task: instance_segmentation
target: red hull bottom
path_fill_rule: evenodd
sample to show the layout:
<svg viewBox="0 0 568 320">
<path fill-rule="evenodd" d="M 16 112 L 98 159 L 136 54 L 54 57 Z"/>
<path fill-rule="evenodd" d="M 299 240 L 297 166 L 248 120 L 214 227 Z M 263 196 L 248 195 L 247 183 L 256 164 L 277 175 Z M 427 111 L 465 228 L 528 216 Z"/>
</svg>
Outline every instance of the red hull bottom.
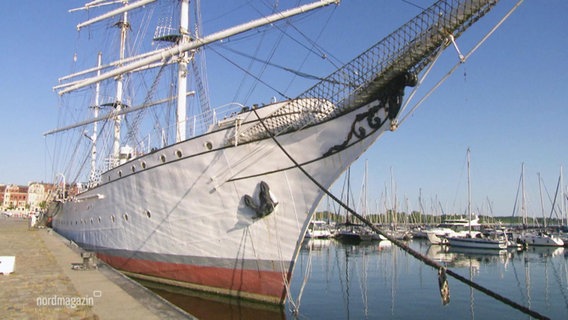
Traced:
<svg viewBox="0 0 568 320">
<path fill-rule="evenodd" d="M 233 269 L 218 267 L 192 265 L 162 262 L 120 257 L 99 253 L 98 257 L 103 261 L 132 277 L 185 288 L 242 298 L 274 304 L 283 304 L 285 299 L 285 286 L 284 281 L 290 281 L 290 273 L 233 268 Z"/>
</svg>

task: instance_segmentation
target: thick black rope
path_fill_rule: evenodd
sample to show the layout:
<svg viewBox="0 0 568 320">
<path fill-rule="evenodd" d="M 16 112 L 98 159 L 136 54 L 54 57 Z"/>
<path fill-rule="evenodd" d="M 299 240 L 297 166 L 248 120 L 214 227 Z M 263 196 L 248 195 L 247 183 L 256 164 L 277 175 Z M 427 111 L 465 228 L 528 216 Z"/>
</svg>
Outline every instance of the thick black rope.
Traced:
<svg viewBox="0 0 568 320">
<path fill-rule="evenodd" d="M 261 124 L 272 139 L 279 148 L 300 171 L 328 196 L 338 203 L 342 207 L 369 227 L 374 231 L 383 236 L 400 248 L 414 257 L 426 264 L 440 271 L 442 271 L 465 284 L 478 290 L 487 295 L 537 319 L 551 319 L 543 315 L 511 300 L 480 285 L 448 269 L 431 259 L 412 249 L 404 243 L 385 233 L 376 227 L 368 220 L 349 207 L 325 188 L 302 167 L 284 148 L 268 128 L 255 109 L 252 109 Z"/>
</svg>

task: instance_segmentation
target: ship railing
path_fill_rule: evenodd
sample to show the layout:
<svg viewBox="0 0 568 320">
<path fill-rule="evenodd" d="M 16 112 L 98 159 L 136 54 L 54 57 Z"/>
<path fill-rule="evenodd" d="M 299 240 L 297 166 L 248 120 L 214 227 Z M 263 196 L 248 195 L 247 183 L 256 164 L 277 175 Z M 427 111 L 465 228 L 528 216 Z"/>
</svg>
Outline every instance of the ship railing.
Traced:
<svg viewBox="0 0 568 320">
<path fill-rule="evenodd" d="M 189 118 L 187 122 L 187 131 L 189 134 L 188 138 L 192 138 L 203 134 L 210 131 L 214 128 L 218 127 L 222 127 L 223 123 L 229 122 L 233 119 L 240 113 L 250 109 L 248 107 L 236 102 L 232 102 L 227 104 L 204 112 Z"/>
</svg>

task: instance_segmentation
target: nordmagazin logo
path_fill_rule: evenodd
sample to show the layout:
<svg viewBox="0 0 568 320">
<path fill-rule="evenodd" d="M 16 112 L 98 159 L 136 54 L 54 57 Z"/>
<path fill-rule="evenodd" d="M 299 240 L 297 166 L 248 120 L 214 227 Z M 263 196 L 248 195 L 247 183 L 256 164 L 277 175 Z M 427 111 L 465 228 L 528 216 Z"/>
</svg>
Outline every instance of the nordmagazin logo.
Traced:
<svg viewBox="0 0 568 320">
<path fill-rule="evenodd" d="M 45 297 L 46 296 L 36 298 L 36 305 L 39 307 L 47 306 L 54 307 L 61 307 L 74 308 L 82 306 L 94 306 L 94 299 L 99 297 L 103 294 L 99 291 L 94 291 L 92 296 L 86 296 L 82 297 L 78 296 L 60 296 L 56 295 Z"/>
</svg>

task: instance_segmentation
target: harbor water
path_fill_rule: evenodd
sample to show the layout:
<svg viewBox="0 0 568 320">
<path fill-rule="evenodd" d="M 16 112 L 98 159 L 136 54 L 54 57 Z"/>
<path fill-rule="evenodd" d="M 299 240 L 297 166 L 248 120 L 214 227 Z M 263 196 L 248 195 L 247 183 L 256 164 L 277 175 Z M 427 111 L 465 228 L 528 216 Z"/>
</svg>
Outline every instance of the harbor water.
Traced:
<svg viewBox="0 0 568 320">
<path fill-rule="evenodd" d="M 299 255 L 291 284 L 290 296 L 284 308 L 279 309 L 233 301 L 223 301 L 213 297 L 193 296 L 189 293 L 177 294 L 156 290 L 160 294 L 200 319 L 411 319 L 532 319 L 528 315 L 449 276 L 450 303 L 443 305 L 440 293 L 437 270 L 424 264 L 387 241 L 378 241 L 353 245 L 343 244 L 334 240 L 313 240 L 305 240 Z M 469 250 L 429 244 L 427 240 L 414 239 L 409 242 L 409 246 L 466 278 L 539 314 L 552 319 L 568 319 L 568 250 L 564 248 L 540 247 L 530 247 L 524 251 Z"/>
</svg>

